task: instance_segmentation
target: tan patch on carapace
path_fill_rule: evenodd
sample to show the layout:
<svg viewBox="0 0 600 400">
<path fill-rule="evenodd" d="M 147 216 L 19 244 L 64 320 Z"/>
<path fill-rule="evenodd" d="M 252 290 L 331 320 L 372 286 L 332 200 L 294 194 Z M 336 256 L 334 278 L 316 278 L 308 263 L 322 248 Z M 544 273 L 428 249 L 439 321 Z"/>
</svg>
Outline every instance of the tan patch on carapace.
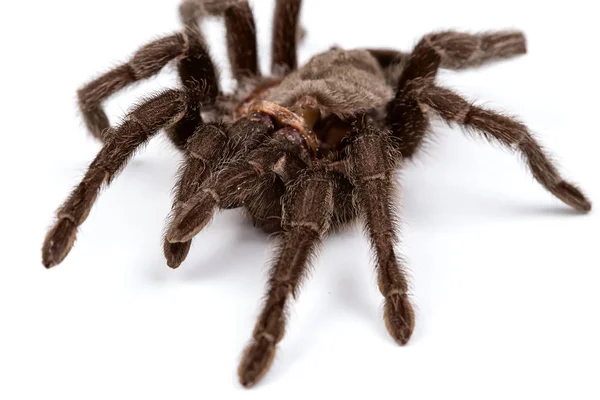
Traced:
<svg viewBox="0 0 600 400">
<path fill-rule="evenodd" d="M 244 117 L 250 114 L 249 110 L 253 103 L 257 101 L 263 100 L 268 97 L 275 87 L 276 87 L 281 83 L 281 79 L 271 79 L 273 80 L 268 80 L 258 86 L 239 104 L 235 110 L 234 114 L 236 120 Z"/>
</svg>

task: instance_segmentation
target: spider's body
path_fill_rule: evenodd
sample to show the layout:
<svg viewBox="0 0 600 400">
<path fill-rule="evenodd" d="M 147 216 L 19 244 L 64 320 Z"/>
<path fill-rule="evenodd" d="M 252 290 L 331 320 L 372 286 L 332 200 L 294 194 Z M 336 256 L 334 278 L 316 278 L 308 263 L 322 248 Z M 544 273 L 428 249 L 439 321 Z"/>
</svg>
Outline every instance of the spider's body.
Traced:
<svg viewBox="0 0 600 400">
<path fill-rule="evenodd" d="M 414 327 L 414 313 L 410 302 L 406 274 L 396 250 L 396 228 L 393 211 L 393 171 L 417 152 L 429 130 L 429 118 L 435 115 L 522 154 L 536 180 L 565 203 L 585 213 L 592 205 L 577 187 L 565 181 L 526 127 L 514 119 L 474 105 L 450 90 L 437 85 L 435 78 L 439 68 L 459 70 L 526 53 L 525 40 L 520 32 L 495 32 L 473 35 L 449 31 L 426 35 L 409 54 L 391 50 L 344 50 L 335 48 L 314 57 L 298 70 L 295 53 L 301 0 L 277 0 L 274 23 L 272 76 L 263 76 L 258 69 L 254 20 L 247 0 L 184 0 L 181 10 L 185 30 L 143 46 L 130 61 L 94 80 L 79 91 L 80 106 L 88 128 L 104 145 L 82 180 L 57 213 L 57 221 L 46 237 L 42 252 L 44 266 L 49 268 L 61 262 L 72 248 L 78 227 L 84 222 L 103 184 L 109 184 L 138 148 L 163 129 L 185 156 L 178 179 L 172 213 L 163 245 L 168 265 L 177 269 L 186 258 L 194 236 L 208 224 L 217 209 L 244 208 L 258 227 L 277 235 L 281 245 L 270 276 L 265 304 L 238 370 L 242 385 L 251 386 L 267 372 L 286 327 L 285 311 L 308 269 L 308 260 L 325 235 L 361 216 L 375 253 L 379 288 L 385 298 L 385 323 L 391 335 L 400 345 L 408 342 Z M 136 107 L 118 127 L 111 127 L 100 103 L 123 87 L 157 73 L 171 60 L 176 60 L 183 88 L 164 91 Z M 222 94 L 216 71 L 197 23 L 207 14 L 223 16 L 226 25 L 230 63 L 239 87 L 231 94 Z"/>
<path fill-rule="evenodd" d="M 261 100 L 272 104 L 271 108 L 263 104 L 261 111 L 266 111 L 282 125 L 290 122 L 291 115 L 282 115 L 282 107 L 301 117 L 297 121 L 305 127 L 293 126 L 299 131 L 307 130 L 303 133 L 308 141 L 315 146 L 316 158 L 330 158 L 337 156 L 330 153 L 334 150 L 337 154 L 342 148 L 342 141 L 351 131 L 350 121 L 357 115 L 368 115 L 376 119 L 383 119 L 385 107 L 393 97 L 395 91 L 386 81 L 383 69 L 370 52 L 365 50 L 345 50 L 334 48 L 328 51 L 312 57 L 304 66 L 288 74 L 280 80 L 266 82 L 258 86 L 236 109 L 235 116 L 238 118 L 247 116 L 253 105 L 260 107 Z"/>
</svg>

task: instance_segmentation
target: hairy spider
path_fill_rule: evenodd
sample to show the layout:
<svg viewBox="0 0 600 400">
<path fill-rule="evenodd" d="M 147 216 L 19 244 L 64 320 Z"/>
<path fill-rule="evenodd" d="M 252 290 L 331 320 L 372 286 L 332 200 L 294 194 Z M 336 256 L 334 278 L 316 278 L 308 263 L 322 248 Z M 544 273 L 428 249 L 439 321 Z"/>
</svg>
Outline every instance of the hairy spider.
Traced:
<svg viewBox="0 0 600 400">
<path fill-rule="evenodd" d="M 249 388 L 262 378 L 272 364 L 277 344 L 283 338 L 290 297 L 296 295 L 310 258 L 326 234 L 361 216 L 376 256 L 379 289 L 385 298 L 385 323 L 392 337 L 401 345 L 408 342 L 416 320 L 409 298 L 406 272 L 394 248 L 397 242 L 393 211 L 393 173 L 420 148 L 429 129 L 431 116 L 437 116 L 490 140 L 495 141 L 522 155 L 536 180 L 563 202 L 584 213 L 591 209 L 591 204 L 578 188 L 564 180 L 525 125 L 512 118 L 472 104 L 458 94 L 435 83 L 438 68 L 460 70 L 524 54 L 527 46 L 522 32 L 507 31 L 472 35 L 447 30 L 424 36 L 409 54 L 387 49 L 342 50 L 337 47 L 316 56 L 298 70 L 296 51 L 301 0 L 277 0 L 274 19 L 272 74 L 264 77 L 259 71 L 254 17 L 247 1 L 184 0 L 180 9 L 184 30 L 150 43 L 138 50 L 131 60 L 90 82 L 78 92 L 80 106 L 88 129 L 104 144 L 80 183 L 57 212 L 57 221 L 46 236 L 42 251 L 43 263 L 48 269 L 62 262 L 74 244 L 78 227 L 84 222 L 103 184 L 109 185 L 137 149 L 162 130 L 185 155 L 164 240 L 164 252 L 169 266 L 176 269 L 186 259 L 193 237 L 208 224 L 217 209 L 244 208 L 255 225 L 271 233 L 277 233 L 280 247 L 270 275 L 265 303 L 238 369 L 241 384 Z M 156 74 L 171 61 L 175 59 L 183 87 L 164 91 L 139 104 L 120 125 L 111 128 L 101 102 L 128 85 Z M 204 16 L 222 16 L 226 27 L 229 59 L 237 88 L 232 94 L 223 94 L 200 28 Z"/>
</svg>

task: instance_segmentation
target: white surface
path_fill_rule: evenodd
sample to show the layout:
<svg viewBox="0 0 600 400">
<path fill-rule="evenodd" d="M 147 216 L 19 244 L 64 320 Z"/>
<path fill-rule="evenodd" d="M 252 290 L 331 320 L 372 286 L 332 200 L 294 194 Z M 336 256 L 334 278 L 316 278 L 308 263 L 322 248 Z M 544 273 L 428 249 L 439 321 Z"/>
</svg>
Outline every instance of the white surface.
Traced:
<svg viewBox="0 0 600 400">
<path fill-rule="evenodd" d="M 81 84 L 128 57 L 142 43 L 178 28 L 177 1 L 108 0 L 91 2 L 33 0 L 0 4 L 3 57 L 0 77 L 2 121 L 1 174 L 3 185 L 1 201 L 0 332 L 0 399 L 252 399 L 326 397 L 333 394 L 409 399 L 442 398 L 481 399 L 599 399 L 600 271 L 598 212 L 577 216 L 535 183 L 517 157 L 440 125 L 433 146 L 403 173 L 403 244 L 397 248 L 409 261 L 419 319 L 414 336 L 408 347 L 398 348 L 388 336 L 381 318 L 382 299 L 377 290 L 368 246 L 358 227 L 328 240 L 293 310 L 289 328 L 269 375 L 249 393 L 238 386 L 236 372 L 239 356 L 249 338 L 260 305 L 270 253 L 268 241 L 234 212 L 223 213 L 198 237 L 186 263 L 176 272 L 165 267 L 160 240 L 179 156 L 164 139 L 155 140 L 100 197 L 66 262 L 49 272 L 40 263 L 40 247 L 55 210 L 76 183 L 100 147 L 85 132 L 76 110 L 75 91 Z M 420 2 L 306 0 L 302 20 L 309 33 L 300 60 L 335 43 L 346 47 L 377 46 L 409 49 L 422 34 L 441 28 L 476 30 L 512 27 L 526 31 L 531 52 L 526 57 L 473 72 L 442 74 L 440 81 L 487 105 L 520 116 L 559 161 L 566 176 L 580 183 L 592 200 L 600 201 L 599 169 L 597 20 L 591 2 L 476 1 Z M 112 121 L 123 114 L 140 94 L 177 83 L 172 69 L 153 80 L 116 97 L 107 104 Z M 271 1 L 255 1 L 263 66 L 268 66 Z M 225 65 L 222 33 L 217 23 L 209 27 L 216 60 Z"/>
</svg>

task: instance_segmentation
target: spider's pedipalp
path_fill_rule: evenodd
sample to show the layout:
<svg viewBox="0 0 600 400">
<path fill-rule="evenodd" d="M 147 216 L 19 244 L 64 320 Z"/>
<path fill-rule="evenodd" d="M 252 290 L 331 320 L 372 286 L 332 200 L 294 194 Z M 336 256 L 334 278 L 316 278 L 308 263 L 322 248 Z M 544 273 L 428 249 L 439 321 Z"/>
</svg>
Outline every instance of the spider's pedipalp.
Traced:
<svg viewBox="0 0 600 400">
<path fill-rule="evenodd" d="M 358 128 L 360 133 L 349 148 L 349 174 L 352 182 L 356 188 L 356 195 L 359 211 L 362 215 L 376 257 L 379 288 L 385 299 L 385 320 L 388 330 L 397 343 L 404 345 L 409 341 L 414 328 L 415 318 L 413 308 L 408 297 L 408 277 L 394 248 L 397 241 L 395 221 L 392 204 L 393 194 L 393 186 L 392 171 L 398 155 L 394 154 L 392 143 L 386 133 L 373 127 L 369 122 L 362 122 Z"/>
<path fill-rule="evenodd" d="M 172 243 L 179 243 L 189 241 L 208 224 L 217 208 L 229 208 L 238 207 L 251 199 L 261 190 L 261 186 L 272 172 L 272 167 L 281 156 L 280 151 L 269 143 L 262 147 L 258 147 L 272 132 L 274 128 L 269 116 L 253 115 L 237 122 L 231 129 L 230 134 L 231 140 L 230 145 L 235 155 L 200 188 L 198 193 L 183 204 L 178 205 L 174 211 L 174 216 L 167 234 L 167 240 Z"/>
<path fill-rule="evenodd" d="M 226 155 L 227 143 L 229 139 L 226 131 L 226 127 L 219 124 L 207 124 L 199 127 L 188 141 L 186 148 L 186 156 L 181 167 L 173 205 L 173 211 L 179 205 L 187 201 L 198 192 L 202 184 L 215 170 L 217 165 Z M 165 238 L 163 246 L 163 251 L 169 267 L 178 268 L 187 256 L 191 246 L 191 242 L 171 243 Z"/>
<path fill-rule="evenodd" d="M 244 387 L 250 387 L 257 383 L 269 369 L 274 357 L 277 343 L 283 338 L 286 321 L 285 311 L 291 296 L 296 296 L 302 279 L 306 274 L 310 258 L 321 243 L 322 237 L 329 227 L 334 209 L 333 200 L 335 183 L 330 173 L 320 166 L 315 166 L 303 173 L 293 185 L 287 188 L 283 203 L 283 222 L 284 230 L 277 260 L 271 271 L 265 304 L 256 324 L 251 342 L 245 350 L 238 371 L 240 382 Z"/>
<path fill-rule="evenodd" d="M 525 158 L 531 172 L 536 180 L 549 191 L 565 203 L 580 211 L 587 212 L 591 210 L 591 203 L 581 191 L 574 185 L 565 181 L 561 176 L 556 167 L 529 131 L 525 125 L 514 119 L 471 104 L 457 94 L 446 88 L 431 86 L 420 92 L 419 101 L 428 108 L 433 110 L 446 120 L 478 133 L 486 139 L 496 141 L 509 148 L 520 152 Z"/>
<path fill-rule="evenodd" d="M 90 165 L 83 179 L 56 214 L 58 219 L 55 225 L 48 233 L 45 239 L 42 251 L 42 260 L 45 267 L 50 268 L 62 262 L 69 252 L 75 240 L 76 230 L 86 219 L 103 183 L 109 184 L 132 156 L 137 149 L 155 135 L 157 131 L 174 123 L 182 117 L 186 110 L 187 99 L 183 91 L 169 90 L 151 98 L 133 110 L 120 126 L 114 130 L 114 134 L 108 139 L 94 160 Z"/>
</svg>

